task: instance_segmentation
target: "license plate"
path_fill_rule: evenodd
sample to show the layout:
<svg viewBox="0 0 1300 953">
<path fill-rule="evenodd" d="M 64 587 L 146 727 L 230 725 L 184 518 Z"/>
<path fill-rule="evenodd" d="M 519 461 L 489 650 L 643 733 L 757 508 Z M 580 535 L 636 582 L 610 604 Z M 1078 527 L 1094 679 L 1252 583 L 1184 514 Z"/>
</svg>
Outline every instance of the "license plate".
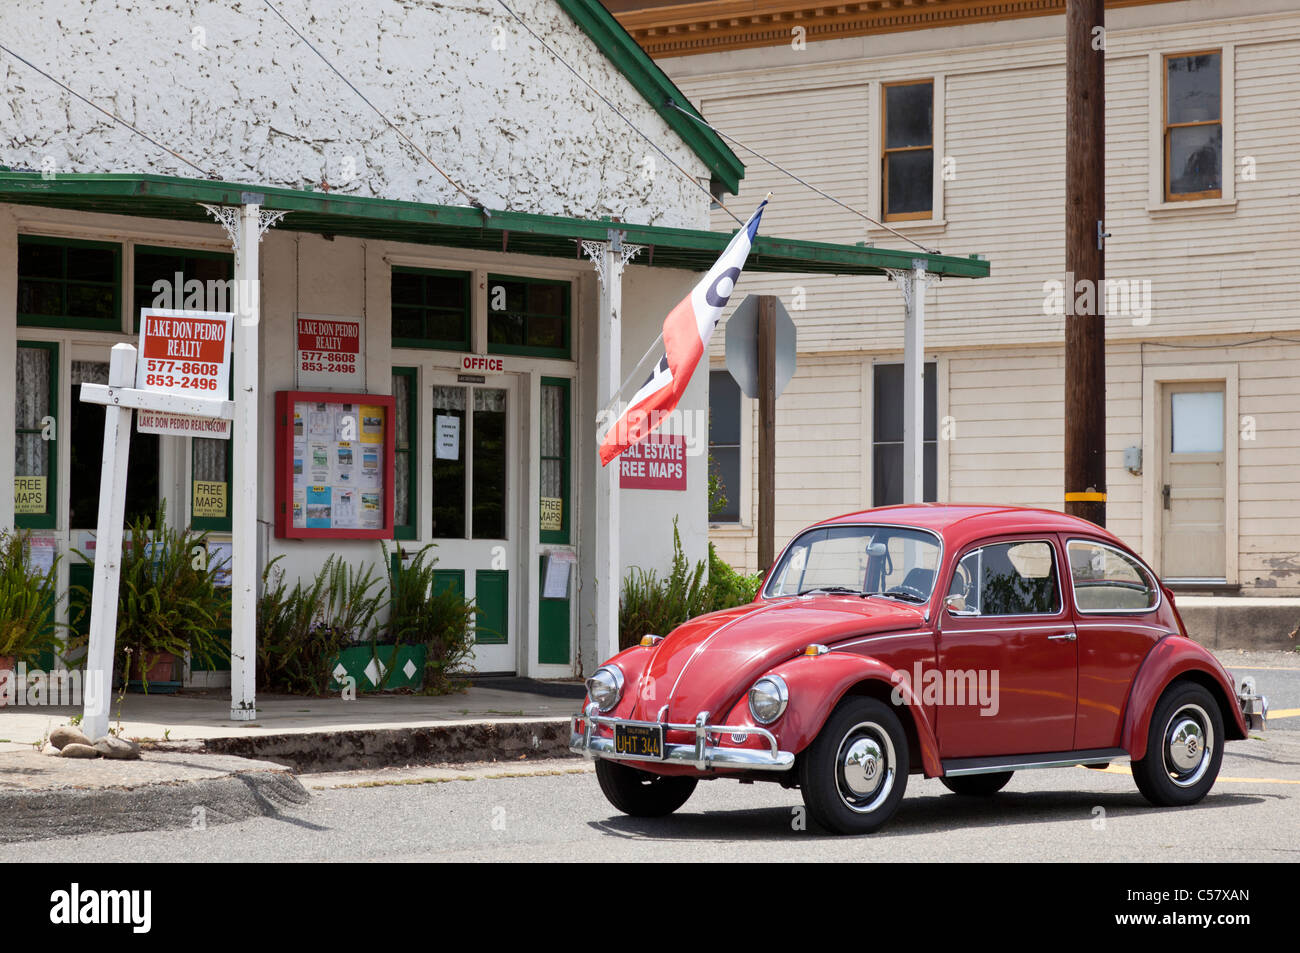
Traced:
<svg viewBox="0 0 1300 953">
<path fill-rule="evenodd" d="M 659 726 L 629 725 L 615 724 L 614 729 L 614 743 L 616 753 L 621 755 L 659 759 L 664 757 L 663 727 Z"/>
</svg>

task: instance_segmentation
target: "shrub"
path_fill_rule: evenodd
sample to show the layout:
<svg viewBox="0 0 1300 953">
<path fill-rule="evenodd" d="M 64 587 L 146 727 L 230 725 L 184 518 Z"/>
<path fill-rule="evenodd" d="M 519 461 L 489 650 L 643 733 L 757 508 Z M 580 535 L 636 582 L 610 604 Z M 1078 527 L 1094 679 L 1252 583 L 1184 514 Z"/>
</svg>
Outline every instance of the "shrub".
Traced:
<svg viewBox="0 0 1300 953">
<path fill-rule="evenodd" d="M 424 547 L 413 555 L 408 565 L 399 565 L 395 571 L 385 545 L 384 554 L 389 576 L 389 614 L 386 628 L 387 640 L 396 645 L 417 644 L 426 646 L 424 692 L 430 694 L 445 694 L 461 687 L 452 676 L 473 653 L 475 610 L 472 600 L 467 600 L 452 587 L 436 588 L 436 559 L 427 557 L 431 546 Z"/>
<path fill-rule="evenodd" d="M 375 591 L 380 582 L 372 564 L 356 569 L 332 554 L 309 585 L 299 581 L 290 590 L 285 583 L 283 571 L 276 566 L 282 556 L 272 559 L 263 571 L 262 592 L 257 605 L 258 671 L 265 687 L 293 693 L 322 695 L 327 692 L 339 652 L 373 635 L 382 602 L 380 593 Z"/>
<path fill-rule="evenodd" d="M 655 571 L 632 567 L 624 582 L 620 607 L 619 633 L 620 649 L 636 645 L 645 634 L 665 635 L 689 619 L 699 615 L 753 601 L 762 575 L 748 576 L 739 573 L 718 557 L 711 542 L 707 562 L 701 559 L 692 570 L 684 553 L 676 520 L 674 520 L 674 554 L 669 575 L 661 581 Z"/>
<path fill-rule="evenodd" d="M 31 534 L 0 532 L 0 656 L 9 656 L 20 662 L 34 663 L 42 653 L 56 651 L 59 645 L 58 626 L 54 619 L 57 596 L 57 557 L 49 570 L 43 572 L 34 569 L 30 564 L 28 543 Z"/>
</svg>

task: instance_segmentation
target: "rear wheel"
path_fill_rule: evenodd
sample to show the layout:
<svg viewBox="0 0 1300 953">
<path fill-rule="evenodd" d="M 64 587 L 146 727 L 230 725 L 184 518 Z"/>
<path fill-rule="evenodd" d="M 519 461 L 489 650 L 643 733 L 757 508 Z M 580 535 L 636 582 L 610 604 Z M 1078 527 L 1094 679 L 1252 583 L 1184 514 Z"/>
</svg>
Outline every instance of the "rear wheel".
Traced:
<svg viewBox="0 0 1300 953">
<path fill-rule="evenodd" d="M 890 705 L 872 698 L 850 697 L 841 702 L 801 758 L 799 767 L 802 795 L 810 816 L 823 828 L 838 834 L 867 834 L 879 829 L 893 816 L 905 792 L 910 761 L 907 739 L 899 718 Z"/>
<path fill-rule="evenodd" d="M 657 775 L 604 759 L 598 759 L 595 764 L 595 770 L 600 787 L 611 804 L 620 811 L 633 817 L 660 817 L 673 813 L 689 799 L 697 784 L 697 778 L 689 777 Z"/>
<path fill-rule="evenodd" d="M 1147 800 L 1158 806 L 1183 806 L 1197 803 L 1208 793 L 1217 778 L 1222 759 L 1224 731 L 1222 713 L 1214 696 L 1204 687 L 1193 682 L 1181 682 L 1171 686 L 1157 704 L 1150 723 L 1145 757 L 1131 764 L 1132 775 L 1140 791 Z"/>
<path fill-rule="evenodd" d="M 1013 776 L 1013 771 L 939 778 L 942 784 L 955 794 L 966 796 L 990 796 L 1001 790 Z"/>
</svg>

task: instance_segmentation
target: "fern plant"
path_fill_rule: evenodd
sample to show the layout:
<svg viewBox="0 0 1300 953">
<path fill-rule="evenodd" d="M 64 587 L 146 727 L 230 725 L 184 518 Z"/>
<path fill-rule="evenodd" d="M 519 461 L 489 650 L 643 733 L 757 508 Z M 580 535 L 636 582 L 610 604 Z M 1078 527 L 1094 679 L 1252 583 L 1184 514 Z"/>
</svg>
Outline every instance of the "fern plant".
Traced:
<svg viewBox="0 0 1300 953">
<path fill-rule="evenodd" d="M 388 573 L 390 601 L 385 640 L 396 645 L 424 645 L 426 649 L 424 692 L 431 694 L 443 694 L 457 689 L 459 685 L 454 676 L 472 654 L 475 635 L 475 608 L 472 600 L 467 600 L 452 587 L 437 589 L 436 559 L 429 556 L 432 544 L 413 553 L 408 564 L 394 567 L 386 546 L 383 550 Z"/>
<path fill-rule="evenodd" d="M 223 567 L 210 565 L 206 557 L 206 533 L 167 524 L 165 507 L 160 507 L 152 517 L 143 515 L 130 523 L 124 538 L 120 568 L 115 653 L 115 667 L 124 682 L 139 680 L 148 692 L 147 672 L 159 654 L 170 654 L 183 664 L 186 658 L 212 668 L 218 659 L 226 657 L 226 651 L 217 633 L 230 625 L 230 591 L 216 584 Z M 88 634 L 72 639 L 70 649 L 78 649 L 88 644 Z M 75 588 L 83 596 L 83 606 L 91 603 L 91 592 L 80 586 Z"/>
<path fill-rule="evenodd" d="M 37 570 L 30 564 L 29 549 L 30 534 L 4 531 L 0 533 L 0 657 L 11 657 L 16 662 L 34 663 L 42 653 L 56 651 L 60 643 L 59 629 L 63 624 L 55 622 L 58 556 L 48 571 Z"/>
</svg>

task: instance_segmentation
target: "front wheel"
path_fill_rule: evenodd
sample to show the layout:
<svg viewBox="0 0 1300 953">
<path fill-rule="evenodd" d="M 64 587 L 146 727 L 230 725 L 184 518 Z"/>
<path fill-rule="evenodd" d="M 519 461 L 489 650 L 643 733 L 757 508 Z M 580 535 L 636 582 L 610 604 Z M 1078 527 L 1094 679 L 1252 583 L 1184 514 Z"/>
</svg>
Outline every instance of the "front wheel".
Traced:
<svg viewBox="0 0 1300 953">
<path fill-rule="evenodd" d="M 942 784 L 955 794 L 966 796 L 990 796 L 1001 790 L 1013 776 L 1012 771 L 949 777 L 945 776 L 940 778 Z"/>
<path fill-rule="evenodd" d="M 1131 763 L 1132 775 L 1140 791 L 1147 800 L 1158 806 L 1183 806 L 1193 804 L 1205 797 L 1216 780 L 1222 760 L 1224 731 L 1222 714 L 1215 698 L 1205 687 L 1192 682 L 1183 682 L 1169 688 L 1155 708 L 1149 728 L 1146 755 L 1140 760 Z"/>
<path fill-rule="evenodd" d="M 892 707 L 874 698 L 850 697 L 841 702 L 801 758 L 799 770 L 802 795 L 810 816 L 826 830 L 840 834 L 867 834 L 878 830 L 893 816 L 905 792 L 910 762 L 907 738 L 900 721 Z"/>
<path fill-rule="evenodd" d="M 602 791 L 612 805 L 620 811 L 634 817 L 661 817 L 673 813 L 689 799 L 697 784 L 697 779 L 692 777 L 657 775 L 600 758 L 595 764 L 595 772 Z"/>
</svg>

